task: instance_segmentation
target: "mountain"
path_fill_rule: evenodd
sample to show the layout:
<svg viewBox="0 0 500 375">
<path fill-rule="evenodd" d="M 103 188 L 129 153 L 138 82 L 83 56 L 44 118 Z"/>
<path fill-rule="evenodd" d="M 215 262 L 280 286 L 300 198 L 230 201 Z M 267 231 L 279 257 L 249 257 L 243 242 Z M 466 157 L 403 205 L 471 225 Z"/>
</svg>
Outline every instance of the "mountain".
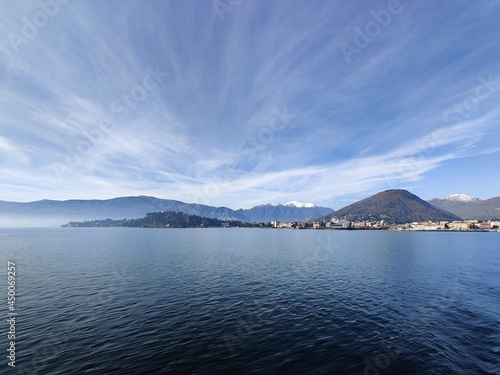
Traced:
<svg viewBox="0 0 500 375">
<path fill-rule="evenodd" d="M 466 203 L 471 202 L 477 202 L 481 200 L 478 198 L 472 197 L 468 195 L 464 194 L 453 194 L 445 198 L 444 199 L 444 200 L 454 202 L 462 202 Z"/>
<path fill-rule="evenodd" d="M 80 221 L 109 218 L 113 219 L 136 218 L 144 217 L 148 213 L 162 211 L 172 211 L 223 220 L 234 220 L 247 221 L 247 218 L 226 207 L 215 207 L 197 204 L 190 204 L 174 200 L 160 199 L 148 196 L 136 196 L 134 197 L 122 197 L 105 200 L 68 200 L 64 201 L 46 200 L 25 203 L 0 201 L 0 226 L 58 226 L 65 222 L 72 221 Z"/>
<path fill-rule="evenodd" d="M 292 201 L 284 204 L 284 206 L 302 208 L 312 208 L 316 207 L 314 204 L 310 203 L 304 203 L 296 201 Z"/>
<path fill-rule="evenodd" d="M 253 221 L 267 222 L 272 220 L 285 221 L 304 221 L 314 218 L 319 218 L 334 211 L 330 209 L 296 201 L 289 202 L 284 205 L 279 204 L 259 206 L 249 209 L 232 210 L 226 207 L 216 207 L 173 200 L 161 199 L 148 196 L 132 196 L 101 200 L 68 200 L 64 201 L 46 200 L 25 203 L 0 201 L 0 226 L 59 226 L 64 223 L 72 221 L 83 221 L 101 219 L 122 219 L 127 218 L 131 219 L 144 217 L 148 213 L 166 211 L 180 212 L 203 217 L 224 220 L 235 220 L 244 222 Z"/>
<path fill-rule="evenodd" d="M 247 217 L 251 221 L 255 221 L 266 222 L 276 220 L 283 222 L 304 221 L 320 218 L 333 212 L 333 210 L 329 208 L 317 206 L 310 203 L 302 203 L 297 201 L 294 201 L 283 204 L 285 205 L 275 203 L 256 206 L 250 209 L 240 209 L 235 212 Z"/>
<path fill-rule="evenodd" d="M 434 198 L 428 201 L 431 204 L 439 208 L 450 212 L 464 219 L 468 219 L 469 218 L 467 213 L 467 209 L 477 204 L 480 200 L 477 198 L 473 198 L 465 194 L 454 194 L 442 199 Z"/>
<path fill-rule="evenodd" d="M 345 207 L 337 211 L 327 217 L 328 218 L 334 217 L 351 221 L 376 221 L 383 220 L 390 224 L 394 223 L 399 224 L 414 222 L 433 221 L 444 221 L 461 220 L 458 216 L 444 210 L 440 209 L 421 199 L 417 196 L 405 190 L 394 189 L 381 192 L 372 196 Z"/>
<path fill-rule="evenodd" d="M 428 201 L 429 203 L 437 207 L 451 212 L 464 219 L 485 220 L 496 219 L 500 219 L 500 197 L 496 197 L 485 200 L 481 200 L 477 198 L 465 199 L 455 198 L 459 195 L 456 194 L 442 199 L 435 198 Z M 460 194 L 461 195 L 467 197 L 466 195 Z"/>
</svg>

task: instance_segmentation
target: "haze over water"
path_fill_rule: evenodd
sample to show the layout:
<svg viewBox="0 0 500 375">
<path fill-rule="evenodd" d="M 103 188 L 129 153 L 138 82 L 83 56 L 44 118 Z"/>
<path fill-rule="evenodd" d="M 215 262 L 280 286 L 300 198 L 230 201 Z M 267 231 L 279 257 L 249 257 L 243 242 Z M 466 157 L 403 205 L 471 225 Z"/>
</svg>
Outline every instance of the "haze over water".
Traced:
<svg viewBox="0 0 500 375">
<path fill-rule="evenodd" d="M 54 229 L 0 229 L 0 258 L 16 262 L 18 325 L 16 374 L 138 374 L 142 373 L 189 374 L 257 373 L 262 374 L 300 373 L 305 374 L 494 374 L 500 373 L 500 314 L 498 309 L 500 272 L 499 238 L 497 233 L 425 233 L 267 230 L 251 229 L 184 229 L 58 228 Z M 7 348 L 6 336 L 1 336 L 2 347 Z M 2 267 L 0 277 L 6 278 L 6 267 Z"/>
</svg>

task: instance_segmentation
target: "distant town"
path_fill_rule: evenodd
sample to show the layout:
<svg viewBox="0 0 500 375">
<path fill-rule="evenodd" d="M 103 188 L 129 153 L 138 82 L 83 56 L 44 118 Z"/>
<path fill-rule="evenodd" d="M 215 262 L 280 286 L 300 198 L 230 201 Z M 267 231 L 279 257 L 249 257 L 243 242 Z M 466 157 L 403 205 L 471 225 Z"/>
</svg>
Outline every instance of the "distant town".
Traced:
<svg viewBox="0 0 500 375">
<path fill-rule="evenodd" d="M 330 220 L 313 221 L 304 223 L 296 222 L 287 222 L 271 221 L 270 225 L 272 228 L 295 229 L 322 229 L 345 230 L 381 230 L 404 231 L 479 231 L 500 232 L 500 221 L 465 220 L 463 221 L 446 221 L 434 222 L 430 221 L 422 222 L 416 222 L 401 224 L 389 224 L 383 220 L 379 221 L 350 221 L 343 219 L 333 218 Z"/>
<path fill-rule="evenodd" d="M 434 222 L 430 221 L 399 224 L 392 224 L 382 220 L 366 221 L 352 221 L 335 217 L 304 221 L 282 222 L 275 220 L 268 222 L 243 222 L 235 220 L 223 220 L 207 218 L 178 212 L 162 211 L 163 212 L 148 213 L 144 218 L 115 220 L 109 219 L 78 222 L 72 222 L 62 225 L 62 227 L 114 227 L 147 228 L 254 228 L 299 229 L 324 230 L 380 230 L 403 231 L 476 231 L 500 232 L 500 220 L 491 220 L 487 221 L 479 220 L 447 221 Z"/>
</svg>

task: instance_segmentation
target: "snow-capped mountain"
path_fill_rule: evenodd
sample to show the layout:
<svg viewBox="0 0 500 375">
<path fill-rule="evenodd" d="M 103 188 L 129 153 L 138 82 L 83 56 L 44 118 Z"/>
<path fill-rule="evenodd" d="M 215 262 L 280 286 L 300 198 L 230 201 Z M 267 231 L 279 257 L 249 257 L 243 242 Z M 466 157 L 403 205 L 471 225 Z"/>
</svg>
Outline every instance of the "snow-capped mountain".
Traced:
<svg viewBox="0 0 500 375">
<path fill-rule="evenodd" d="M 477 198 L 471 197 L 465 194 L 454 194 L 442 199 L 435 198 L 428 201 L 428 202 L 437 207 L 450 212 L 464 219 L 489 220 L 496 219 L 500 219 L 500 197 L 495 197 L 484 200 Z"/>
<path fill-rule="evenodd" d="M 235 210 L 225 207 L 216 207 L 145 196 L 121 197 L 105 200 L 83 200 L 51 201 L 47 200 L 25 203 L 0 201 L 0 222 L 5 226 L 14 226 L 13 222 L 25 223 L 28 219 L 37 224 L 30 224 L 34 226 L 58 226 L 69 221 L 79 221 L 109 218 L 113 219 L 134 218 L 142 217 L 151 212 L 166 211 L 172 211 L 225 220 L 256 221 L 266 222 L 272 220 L 285 221 L 305 221 L 322 217 L 333 212 L 330 208 L 316 206 L 312 204 L 295 201 L 284 204 L 272 203 L 251 208 Z"/>
<path fill-rule="evenodd" d="M 472 197 L 468 195 L 464 194 L 453 194 L 445 198 L 444 199 L 444 200 L 458 202 L 477 202 L 481 200 L 478 198 Z"/>
<path fill-rule="evenodd" d="M 311 203 L 304 203 L 297 201 L 291 201 L 284 204 L 272 203 L 256 206 L 250 209 L 245 209 L 235 210 L 236 214 L 242 215 L 248 218 L 249 221 L 258 221 L 265 222 L 275 220 L 284 222 L 299 221 L 305 221 L 322 217 L 333 212 L 333 210 L 329 208 L 317 206 Z"/>
<path fill-rule="evenodd" d="M 312 208 L 317 207 L 312 203 L 304 203 L 297 201 L 291 201 L 286 203 L 285 202 L 284 206 L 302 208 Z"/>
<path fill-rule="evenodd" d="M 282 206 L 300 208 L 312 208 L 319 207 L 311 203 L 304 203 L 297 201 L 291 201 L 284 204 L 274 202 L 261 205 L 255 207 L 261 207 L 266 206 L 277 207 Z"/>
</svg>

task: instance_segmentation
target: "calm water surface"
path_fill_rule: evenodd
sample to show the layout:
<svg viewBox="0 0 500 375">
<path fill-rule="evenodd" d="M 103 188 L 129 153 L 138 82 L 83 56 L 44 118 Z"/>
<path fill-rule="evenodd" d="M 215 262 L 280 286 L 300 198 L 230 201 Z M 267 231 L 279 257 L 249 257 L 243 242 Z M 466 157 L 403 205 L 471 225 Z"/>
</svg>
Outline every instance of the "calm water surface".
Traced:
<svg viewBox="0 0 500 375">
<path fill-rule="evenodd" d="M 0 229 L 1 279 L 6 280 L 7 259 L 17 264 L 17 306 L 16 369 L 11 372 L 4 355 L 0 365 L 0 373 L 31 374 L 408 374 L 500 374 L 500 233 L 443 233 L 315 231 L 244 229 L 175 229 L 56 228 L 52 229 Z M 6 282 L 2 281 L 0 314 L 7 316 Z M 8 349 L 6 333 L 0 339 L 4 354 Z M 4 320 L 2 331 L 7 333 L 8 323 Z"/>
</svg>

